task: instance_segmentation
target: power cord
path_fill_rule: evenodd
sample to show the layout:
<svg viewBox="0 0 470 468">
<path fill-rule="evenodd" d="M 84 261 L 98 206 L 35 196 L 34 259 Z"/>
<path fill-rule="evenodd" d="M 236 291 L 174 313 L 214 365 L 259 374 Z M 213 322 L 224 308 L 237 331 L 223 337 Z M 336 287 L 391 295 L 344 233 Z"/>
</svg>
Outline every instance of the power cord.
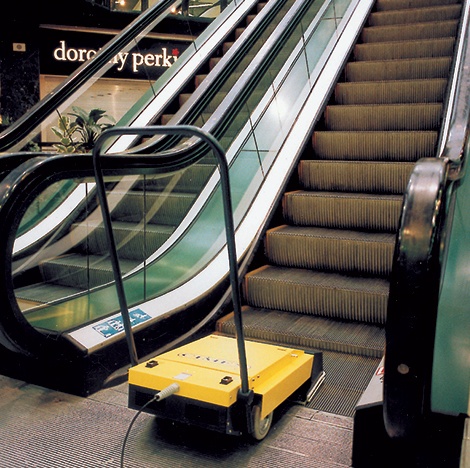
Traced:
<svg viewBox="0 0 470 468">
<path fill-rule="evenodd" d="M 142 406 L 134 416 L 130 423 L 125 435 L 122 446 L 121 453 L 120 467 L 124 468 L 124 459 L 125 449 L 130 432 L 135 422 L 140 415 L 151 403 L 160 401 L 178 392 L 181 389 L 177 383 L 174 383 L 157 393 L 148 401 Z"/>
</svg>

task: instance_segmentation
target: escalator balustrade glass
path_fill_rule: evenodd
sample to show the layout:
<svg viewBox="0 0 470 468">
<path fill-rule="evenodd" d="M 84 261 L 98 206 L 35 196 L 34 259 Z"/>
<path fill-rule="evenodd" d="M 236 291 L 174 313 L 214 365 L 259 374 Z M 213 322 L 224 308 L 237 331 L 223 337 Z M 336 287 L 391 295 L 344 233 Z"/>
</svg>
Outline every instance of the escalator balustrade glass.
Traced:
<svg viewBox="0 0 470 468">
<path fill-rule="evenodd" d="M 129 306 L 146 319 L 150 320 L 194 302 L 221 282 L 227 274 L 226 256 L 223 252 L 225 237 L 219 181 L 214 160 L 207 154 L 197 164 L 177 173 L 163 177 L 151 174 L 146 170 L 130 167 L 125 178 L 105 173 L 114 227 Z M 35 329 L 59 333 L 76 329 L 100 327 L 99 318 L 107 321 L 120 318 L 105 244 L 102 235 L 102 225 L 93 186 L 91 165 L 86 178 L 68 179 L 64 171 L 63 182 L 80 188 L 87 195 L 71 217 L 64 218 L 52 235 L 44 239 L 31 251 L 14 260 L 13 265 L 16 298 L 25 317 Z M 256 96 L 253 104 L 249 99 L 238 109 L 247 108 L 248 118 L 230 137 L 227 154 L 229 162 L 235 223 L 239 228 L 247 218 L 249 210 L 275 165 L 278 153 L 302 109 L 306 97 L 315 86 L 334 44 L 347 23 L 347 19 L 357 2 L 350 4 L 332 1 L 309 6 L 288 41 L 291 53 L 279 59 L 276 74 L 269 66 L 260 80 L 261 94 L 255 87 L 249 97 Z M 239 255 L 244 256 L 256 233 L 250 232 L 240 241 Z M 228 128 L 222 136 L 226 136 L 232 131 Z M 259 230 L 259 225 L 248 230 Z"/>
</svg>

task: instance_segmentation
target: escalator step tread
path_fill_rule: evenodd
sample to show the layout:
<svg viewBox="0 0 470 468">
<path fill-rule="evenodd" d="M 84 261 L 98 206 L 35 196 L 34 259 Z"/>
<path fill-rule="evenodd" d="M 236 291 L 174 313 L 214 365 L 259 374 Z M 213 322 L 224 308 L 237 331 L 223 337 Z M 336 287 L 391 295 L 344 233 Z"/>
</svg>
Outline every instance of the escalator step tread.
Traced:
<svg viewBox="0 0 470 468">
<path fill-rule="evenodd" d="M 448 5 L 437 5 L 425 7 L 411 8 L 392 10 L 386 11 L 372 12 L 367 23 L 371 26 L 382 26 L 409 23 L 453 20 L 460 18 L 461 6 L 460 4 L 452 4 Z"/>
<path fill-rule="evenodd" d="M 452 55 L 455 41 L 453 36 L 448 38 L 443 38 L 420 40 L 397 41 L 393 42 L 366 43 L 358 44 L 354 47 L 354 60 L 359 61 L 391 60 L 396 59 L 418 58 L 431 57 L 443 57 Z"/>
<path fill-rule="evenodd" d="M 335 99 L 337 104 L 374 104 L 387 103 L 391 104 L 396 103 L 425 103 L 442 102 L 444 98 L 447 83 L 447 79 L 443 78 L 424 80 L 401 80 L 370 82 L 341 82 L 336 84 L 335 91 Z"/>
<path fill-rule="evenodd" d="M 341 352 L 370 357 L 382 357 L 385 341 L 384 327 L 369 324 L 330 320 L 325 318 L 308 315 L 245 306 L 242 311 L 245 336 L 249 338 L 291 347 L 298 347 L 302 349 Z M 220 333 L 233 336 L 235 332 L 235 326 L 233 314 L 229 314 L 217 322 L 216 330 Z"/>
<path fill-rule="evenodd" d="M 270 263 L 282 266 L 301 268 L 319 269 L 325 271 L 334 271 L 357 274 L 386 276 L 390 275 L 395 242 L 395 234 L 389 233 L 379 233 L 311 227 L 301 227 L 285 225 L 269 230 L 266 235 L 265 250 Z"/>
<path fill-rule="evenodd" d="M 439 103 L 426 103 L 424 104 L 380 104 L 358 105 L 335 105 L 327 107 L 325 113 L 325 121 L 327 130 L 340 131 L 363 131 L 392 130 L 396 131 L 431 130 L 439 127 L 442 110 L 442 105 Z"/>
<path fill-rule="evenodd" d="M 315 192 L 298 190 L 286 193 L 283 199 L 283 213 L 287 223 L 302 226 L 310 226 L 377 231 L 393 232 L 397 229 L 401 212 L 403 197 L 398 195 L 378 195 L 360 193 L 330 192 Z"/>
<path fill-rule="evenodd" d="M 423 7 L 435 6 L 457 4 L 461 2 L 458 0 L 377 0 L 375 7 L 378 11 L 383 11 L 401 9 L 418 8 Z"/>
<path fill-rule="evenodd" d="M 300 182 L 306 190 L 352 192 L 350 191 L 361 192 L 397 194 L 404 193 L 409 177 L 414 166 L 414 162 L 403 163 L 376 161 L 339 161 L 317 160 L 302 160 L 299 165 L 299 174 Z"/>
<path fill-rule="evenodd" d="M 267 308 L 345 320 L 351 320 L 376 324 L 384 324 L 385 320 L 389 288 L 389 283 L 386 279 L 349 276 L 319 271 L 271 266 L 264 266 L 247 274 L 245 278 L 245 291 L 247 303 L 254 307 Z"/>
<path fill-rule="evenodd" d="M 349 62 L 345 68 L 345 73 L 346 81 L 354 82 L 361 81 L 373 81 L 396 80 L 447 78 L 452 61 L 452 57 L 419 58 L 392 60 L 384 60 L 357 62 Z"/>
<path fill-rule="evenodd" d="M 438 136 L 438 131 L 315 131 L 312 138 L 315 156 L 320 159 L 369 160 L 396 161 L 416 161 L 422 157 L 433 157 Z"/>
<path fill-rule="evenodd" d="M 325 371 L 325 380 L 307 407 L 321 411 L 350 417 L 354 416 L 355 408 L 361 396 L 367 387 L 375 372 L 380 362 L 380 358 L 365 357 L 325 351 L 323 354 L 323 367 Z"/>
<path fill-rule="evenodd" d="M 56 300 L 60 300 L 83 292 L 83 290 L 76 287 L 47 283 L 42 283 L 38 284 L 34 284 L 30 286 L 15 289 L 15 295 L 17 299 L 40 304 L 40 303 L 45 304 L 52 302 Z"/>
<path fill-rule="evenodd" d="M 361 34 L 361 40 L 366 43 L 371 42 L 385 42 L 435 38 L 442 37 L 455 37 L 457 31 L 459 20 L 448 20 L 446 21 L 441 21 L 417 23 L 406 25 L 372 26 L 364 28 Z"/>
<path fill-rule="evenodd" d="M 44 266 L 49 266 L 54 265 L 59 267 L 61 266 L 72 269 L 98 270 L 107 271 L 112 271 L 111 261 L 109 257 L 103 258 L 102 256 L 92 255 L 85 256 L 73 253 L 49 260 L 41 265 Z M 133 268 L 138 265 L 138 261 L 125 259 L 120 259 L 120 265 L 123 272 L 129 271 Z"/>
<path fill-rule="evenodd" d="M 125 233 L 132 233 L 137 230 L 142 231 L 142 226 L 122 221 L 113 221 L 113 231 L 122 231 Z M 170 235 L 175 228 L 171 226 L 152 224 L 148 224 L 144 227 L 147 233 L 155 234 Z M 95 229 L 104 229 L 104 224 L 100 221 L 96 221 L 86 220 L 85 222 L 76 224 L 73 225 L 73 229 L 80 229 L 84 230 L 91 231 Z"/>
</svg>

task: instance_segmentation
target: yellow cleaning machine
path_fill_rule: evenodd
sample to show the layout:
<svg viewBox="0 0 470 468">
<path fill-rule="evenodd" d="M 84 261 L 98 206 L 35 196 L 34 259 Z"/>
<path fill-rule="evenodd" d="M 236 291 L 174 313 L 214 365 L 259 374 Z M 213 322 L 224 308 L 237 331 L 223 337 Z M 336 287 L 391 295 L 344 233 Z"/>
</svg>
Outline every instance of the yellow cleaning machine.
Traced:
<svg viewBox="0 0 470 468">
<path fill-rule="evenodd" d="M 287 399 L 306 404 L 311 399 L 324 378 L 321 353 L 308 353 L 302 350 L 263 343 L 244 340 L 233 220 L 227 164 L 222 148 L 211 135 L 195 127 L 182 126 L 178 127 L 115 128 L 108 130 L 102 134 L 93 152 L 98 193 L 109 242 L 120 305 L 133 367 L 129 368 L 129 407 L 154 414 L 158 417 L 234 435 L 248 434 L 259 440 L 265 437 L 270 428 L 274 410 Z M 164 353 L 142 363 L 138 364 L 130 321 L 123 288 L 105 193 L 103 179 L 98 159 L 101 140 L 115 135 L 130 134 L 155 134 L 159 133 L 197 136 L 208 144 L 218 158 L 224 199 L 224 209 L 236 332 L 235 338 L 213 334 Z"/>
</svg>

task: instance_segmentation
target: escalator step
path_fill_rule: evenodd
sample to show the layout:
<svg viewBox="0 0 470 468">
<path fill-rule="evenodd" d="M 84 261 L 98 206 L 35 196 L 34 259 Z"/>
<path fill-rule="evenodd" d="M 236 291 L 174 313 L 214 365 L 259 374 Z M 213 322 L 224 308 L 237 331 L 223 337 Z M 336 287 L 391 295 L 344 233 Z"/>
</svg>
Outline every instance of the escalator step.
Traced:
<svg viewBox="0 0 470 468">
<path fill-rule="evenodd" d="M 26 302 L 28 304 L 27 309 L 31 309 L 31 304 L 37 304 L 35 305 L 45 304 L 64 299 L 83 292 L 83 290 L 76 287 L 45 283 L 35 284 L 21 288 L 15 288 L 15 296 L 21 309 L 23 304 Z"/>
<path fill-rule="evenodd" d="M 335 353 L 327 351 L 323 353 L 323 366 L 326 374 L 324 382 L 307 407 L 320 411 L 350 417 L 354 416 L 356 406 L 361 396 L 366 389 L 374 374 L 380 362 L 380 358 L 375 358 Z"/>
<path fill-rule="evenodd" d="M 408 8 L 400 10 L 372 12 L 367 23 L 371 26 L 385 26 L 390 25 L 411 23 L 424 22 L 443 21 L 459 19 L 460 18 L 461 4 L 453 4 L 451 5 L 444 5 L 415 8 Z"/>
<path fill-rule="evenodd" d="M 321 317 L 383 325 L 385 321 L 389 290 L 389 283 L 386 279 L 356 277 L 311 270 L 270 266 L 264 266 L 245 275 L 245 294 L 248 305 L 259 308 L 265 308 L 304 314 L 309 314 Z"/>
<path fill-rule="evenodd" d="M 283 209 L 284 217 L 287 223 L 302 226 L 310 226 L 390 232 L 395 232 L 398 226 L 403 197 L 398 195 L 371 195 L 360 193 L 322 192 L 299 191 L 289 192 L 284 195 L 283 202 Z"/>
<path fill-rule="evenodd" d="M 303 187 L 308 190 L 351 192 L 362 192 L 379 193 L 400 194 L 404 193 L 409 177 L 415 163 L 407 163 L 356 161 L 301 160 L 299 167 L 299 176 Z"/>
<path fill-rule="evenodd" d="M 363 43 L 374 42 L 389 42 L 394 41 L 417 40 L 445 37 L 455 37 L 458 29 L 459 20 L 450 20 L 446 21 L 429 22 L 406 25 L 374 26 L 364 28 L 361 34 L 361 39 Z"/>
<path fill-rule="evenodd" d="M 276 343 L 288 347 L 298 347 L 302 349 L 340 352 L 363 356 L 381 358 L 383 353 L 385 339 L 383 327 L 375 325 L 331 320 L 315 316 L 267 309 L 263 309 L 244 306 L 242 312 L 246 338 L 272 343 Z M 233 313 L 224 317 L 216 323 L 216 332 L 231 336 L 236 334 Z"/>
<path fill-rule="evenodd" d="M 397 161 L 416 161 L 423 157 L 433 157 L 438 136 L 437 131 L 363 131 L 349 132 L 315 131 L 313 137 L 313 145 L 316 158 L 323 159 L 366 160 Z"/>
<path fill-rule="evenodd" d="M 189 167 L 179 172 L 178 174 L 166 177 L 148 176 L 143 180 L 137 182 L 134 188 L 143 191 L 156 191 L 173 190 L 173 189 L 177 183 L 178 191 L 197 194 L 200 193 L 201 186 L 205 184 L 213 172 L 216 166 L 215 159 L 213 164 L 200 162 Z"/>
<path fill-rule="evenodd" d="M 459 0 L 377 0 L 375 7 L 377 11 L 383 11 L 399 9 L 417 8 L 433 6 L 448 5 L 453 4 L 460 3 Z"/>
<path fill-rule="evenodd" d="M 357 44 L 354 48 L 354 59 L 357 61 L 365 61 L 388 60 L 413 58 L 436 57 L 452 56 L 455 39 L 451 38 L 444 38 L 421 40 L 388 42 L 370 43 Z"/>
<path fill-rule="evenodd" d="M 114 221 L 113 224 L 113 232 L 119 256 L 119 258 L 142 261 L 147 258 L 159 248 L 170 236 L 174 229 L 172 226 L 163 226 L 148 224 L 145 226 L 138 224 L 134 224 Z M 79 245 L 78 248 L 85 254 L 89 253 L 95 255 L 107 255 L 109 251 L 109 245 L 107 239 L 105 230 L 101 222 L 94 223 L 89 220 L 80 224 L 76 224 L 72 227 L 71 236 L 81 239 L 86 239 L 86 243 Z"/>
<path fill-rule="evenodd" d="M 274 265 L 300 268 L 319 269 L 325 271 L 336 271 L 348 274 L 354 274 L 388 276 L 390 274 L 395 243 L 395 234 L 389 233 L 378 233 L 310 227 L 301 227 L 284 225 L 267 231 L 265 239 L 265 249 L 268 260 Z"/>
<path fill-rule="evenodd" d="M 441 79 L 419 80 L 388 81 L 373 82 L 337 83 L 335 90 L 335 99 L 337 104 L 363 104 L 423 103 L 442 102 L 444 98 L 447 83 L 447 79 Z"/>
<path fill-rule="evenodd" d="M 354 82 L 394 80 L 424 79 L 443 78 L 447 78 L 452 61 L 452 57 L 437 57 L 435 58 L 422 58 L 408 59 L 359 62 L 349 62 L 345 68 L 345 73 L 346 81 Z"/>
<path fill-rule="evenodd" d="M 104 258 L 101 256 L 84 256 L 76 254 L 71 254 L 53 259 L 43 263 L 40 266 L 44 281 L 56 284 L 78 288 L 84 290 L 108 283 L 114 280 L 112 266 L 109 257 Z M 120 259 L 120 265 L 122 273 L 125 274 L 137 266 L 140 262 L 123 259 Z"/>
<path fill-rule="evenodd" d="M 145 197 L 140 192 L 130 192 L 124 195 L 122 202 L 112 211 L 113 219 L 128 222 L 137 223 L 141 222 L 145 213 L 147 217 L 147 222 L 157 224 L 175 226 L 179 224 L 191 206 L 195 199 L 195 195 L 187 193 L 163 193 L 147 191 Z"/>
<path fill-rule="evenodd" d="M 349 106 L 345 105 L 327 106 L 325 113 L 325 117 L 326 129 L 334 131 L 363 131 L 392 130 L 396 131 L 407 130 L 411 131 L 416 130 L 429 130 L 438 128 L 440 123 L 440 118 L 442 111 L 442 105 L 438 103 L 431 103 L 429 104 L 421 104 L 359 105 Z"/>
</svg>

